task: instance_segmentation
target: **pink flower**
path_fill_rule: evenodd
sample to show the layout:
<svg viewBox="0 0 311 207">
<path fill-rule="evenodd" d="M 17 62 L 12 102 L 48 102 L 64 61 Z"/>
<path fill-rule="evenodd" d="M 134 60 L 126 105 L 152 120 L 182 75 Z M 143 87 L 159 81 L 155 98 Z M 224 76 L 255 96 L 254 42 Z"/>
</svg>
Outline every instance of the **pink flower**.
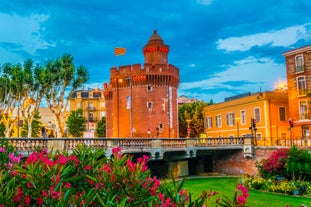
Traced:
<svg viewBox="0 0 311 207">
<path fill-rule="evenodd" d="M 237 200 L 238 206 L 243 206 L 246 202 L 246 197 L 242 195 L 238 195 L 240 196 L 237 196 Z"/>
<path fill-rule="evenodd" d="M 26 196 L 25 201 L 26 206 L 30 206 L 31 199 L 30 196 Z"/>
<path fill-rule="evenodd" d="M 121 158 L 121 148 L 119 147 L 114 147 L 112 150 L 113 155 L 117 158 Z"/>
<path fill-rule="evenodd" d="M 238 186 L 238 190 L 240 190 L 242 192 L 243 196 L 248 197 L 249 196 L 248 191 L 249 190 L 242 185 L 244 184 L 239 183 Z"/>
<path fill-rule="evenodd" d="M 130 171 L 130 172 L 134 172 L 136 167 L 136 164 L 130 160 L 129 161 L 128 159 L 126 164 L 128 168 Z"/>
<path fill-rule="evenodd" d="M 102 169 L 105 171 L 107 171 L 108 174 L 112 173 L 111 172 L 111 167 L 108 165 L 103 165 Z"/>
<path fill-rule="evenodd" d="M 65 187 L 66 188 L 70 188 L 71 186 L 72 185 L 68 182 L 66 182 Z"/>
<path fill-rule="evenodd" d="M 91 166 L 90 165 L 86 165 L 84 168 L 85 170 L 90 171 L 91 170 Z"/>
<path fill-rule="evenodd" d="M 65 163 L 66 165 L 67 159 L 63 154 L 62 154 L 60 154 L 59 159 L 59 163 L 64 165 Z"/>
<path fill-rule="evenodd" d="M 29 182 L 27 182 L 26 185 L 28 188 L 33 188 L 34 187 L 33 183 Z"/>
<path fill-rule="evenodd" d="M 6 148 L 5 147 L 1 147 L 0 149 L 0 153 L 4 153 L 6 150 Z"/>
<path fill-rule="evenodd" d="M 164 194 L 160 193 L 158 193 L 158 196 L 161 201 L 164 201 Z"/>
<path fill-rule="evenodd" d="M 42 206 L 44 202 L 45 201 L 41 198 L 37 198 L 36 201 L 39 206 Z"/>
</svg>

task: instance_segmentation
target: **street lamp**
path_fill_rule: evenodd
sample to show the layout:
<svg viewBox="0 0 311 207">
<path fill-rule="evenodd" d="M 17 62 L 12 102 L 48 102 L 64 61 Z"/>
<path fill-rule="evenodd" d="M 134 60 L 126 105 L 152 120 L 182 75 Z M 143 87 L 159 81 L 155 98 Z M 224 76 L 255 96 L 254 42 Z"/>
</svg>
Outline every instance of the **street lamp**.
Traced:
<svg viewBox="0 0 311 207">
<path fill-rule="evenodd" d="M 132 118 L 133 120 L 132 115 L 132 78 L 131 76 L 124 79 L 125 80 L 129 80 L 130 86 L 130 95 L 131 96 L 127 97 L 127 108 L 130 109 L 130 136 L 132 139 L 133 135 L 133 122 Z"/>
<path fill-rule="evenodd" d="M 191 128 L 190 129 L 190 124 L 191 120 L 189 119 L 186 120 L 187 124 L 187 138 L 190 138 Z"/>
</svg>

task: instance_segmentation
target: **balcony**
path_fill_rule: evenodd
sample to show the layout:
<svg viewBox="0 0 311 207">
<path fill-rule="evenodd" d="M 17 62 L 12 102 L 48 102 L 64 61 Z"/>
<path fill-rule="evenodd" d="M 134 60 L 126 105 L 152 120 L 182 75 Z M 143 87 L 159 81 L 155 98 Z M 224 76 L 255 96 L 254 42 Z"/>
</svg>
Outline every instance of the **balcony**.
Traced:
<svg viewBox="0 0 311 207">
<path fill-rule="evenodd" d="M 302 89 L 298 89 L 298 96 L 306 96 L 308 92 L 308 90 L 304 88 Z"/>
<path fill-rule="evenodd" d="M 89 119 L 89 122 L 95 122 L 99 121 L 99 118 L 97 117 L 89 117 L 88 121 Z"/>
<path fill-rule="evenodd" d="M 300 113 L 299 115 L 299 119 L 302 120 L 309 120 L 310 119 L 310 115 L 307 113 Z"/>
<path fill-rule="evenodd" d="M 93 111 L 97 109 L 93 106 L 88 106 L 90 107 L 86 107 L 86 110 L 91 111 Z"/>
<path fill-rule="evenodd" d="M 304 72 L 304 65 L 298 65 L 300 66 L 296 66 L 296 73 Z"/>
</svg>

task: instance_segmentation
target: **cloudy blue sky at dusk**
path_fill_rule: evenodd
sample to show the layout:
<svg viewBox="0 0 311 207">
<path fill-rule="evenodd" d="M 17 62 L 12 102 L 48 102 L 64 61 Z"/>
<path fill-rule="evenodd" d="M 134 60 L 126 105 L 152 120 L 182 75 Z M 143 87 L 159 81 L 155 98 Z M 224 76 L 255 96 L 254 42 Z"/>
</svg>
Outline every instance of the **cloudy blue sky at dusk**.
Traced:
<svg viewBox="0 0 311 207">
<path fill-rule="evenodd" d="M 281 53 L 289 50 L 311 44 L 311 1 L 303 0 L 189 0 L 90 0 L 86 1 L 78 0 L 73 1 L 65 0 L 0 0 L 0 66 L 6 62 L 15 63 L 21 63 L 28 58 L 43 64 L 47 61 L 56 59 L 66 53 L 72 54 L 76 65 L 83 65 L 89 69 L 90 77 L 87 87 L 93 87 L 102 86 L 104 82 L 109 82 L 110 68 L 114 66 L 119 66 L 139 63 L 143 64 L 144 60 L 142 50 L 155 29 L 165 42 L 170 46 L 169 63 L 174 65 L 180 69 L 180 78 L 179 95 L 196 98 L 207 102 L 212 99 L 216 102 L 221 102 L 227 97 L 247 92 L 254 92 L 272 90 L 281 82 L 286 80 L 285 60 Z M 117 46 L 127 48 L 127 54 L 123 56 L 113 56 L 113 49 Z"/>
</svg>

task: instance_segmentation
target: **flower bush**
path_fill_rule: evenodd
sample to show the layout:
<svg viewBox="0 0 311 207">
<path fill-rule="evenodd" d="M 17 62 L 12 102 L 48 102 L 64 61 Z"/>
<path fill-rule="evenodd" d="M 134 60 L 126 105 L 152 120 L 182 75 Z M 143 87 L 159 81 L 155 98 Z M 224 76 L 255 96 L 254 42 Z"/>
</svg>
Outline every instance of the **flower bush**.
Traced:
<svg viewBox="0 0 311 207">
<path fill-rule="evenodd" d="M 279 176 L 285 176 L 286 171 L 285 162 L 286 164 L 287 153 L 287 149 L 283 148 L 285 149 L 279 149 L 272 153 L 270 157 L 266 159 L 262 159 L 261 161 L 256 163 L 256 165 L 259 171 L 260 175 L 264 178 L 269 178 Z"/>
<path fill-rule="evenodd" d="M 232 200 L 229 198 L 225 196 L 224 199 L 219 198 L 218 200 L 217 198 L 217 202 L 219 206 L 228 207 L 242 207 L 246 206 L 247 197 L 249 196 L 248 190 L 243 184 L 239 183 L 235 192 L 234 196 Z"/>
<path fill-rule="evenodd" d="M 161 207 L 188 206 L 208 206 L 211 198 L 218 193 L 211 190 L 207 192 L 203 191 L 200 197 L 195 199 L 183 188 L 184 180 L 175 181 L 173 177 L 170 181 L 165 181 L 161 182 L 155 177 L 151 177 L 151 172 L 147 167 L 148 157 L 144 156 L 133 162 L 129 156 L 122 156 L 120 147 L 112 150 L 113 156 L 110 160 L 105 155 L 105 150 L 101 148 L 92 148 L 84 145 L 72 151 L 72 153 L 58 151 L 50 153 L 43 149 L 33 152 L 23 159 L 21 155 L 16 154 L 4 138 L 0 143 L 0 207 L 13 206 L 105 206 L 157 206 Z M 234 198 L 232 202 L 238 206 L 244 206 L 247 197 L 245 188 L 239 184 Z"/>
<path fill-rule="evenodd" d="M 264 179 L 260 177 L 243 176 L 243 183 L 248 189 L 264 191 L 279 193 L 281 193 L 287 195 L 297 195 L 309 197 L 311 196 L 311 184 L 310 182 L 302 181 L 291 181 L 284 179 L 285 180 L 280 180 Z"/>
</svg>

